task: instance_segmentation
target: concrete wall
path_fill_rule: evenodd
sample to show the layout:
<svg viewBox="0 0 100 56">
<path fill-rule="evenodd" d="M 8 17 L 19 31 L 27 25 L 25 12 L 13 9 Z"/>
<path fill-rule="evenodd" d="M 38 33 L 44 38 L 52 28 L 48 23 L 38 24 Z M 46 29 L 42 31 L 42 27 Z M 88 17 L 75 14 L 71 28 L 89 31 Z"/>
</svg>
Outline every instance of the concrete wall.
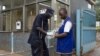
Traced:
<svg viewBox="0 0 100 56">
<path fill-rule="evenodd" d="M 89 9 L 88 6 L 89 3 L 85 0 L 70 0 L 70 5 L 71 17 L 72 22 L 73 20 L 74 27 L 74 31 L 75 33 L 76 21 L 76 10 L 79 9 Z M 94 10 L 94 7 L 93 9 L 94 6 L 92 6 L 91 9 Z"/>
<path fill-rule="evenodd" d="M 76 40 L 76 33 L 77 35 L 76 30 L 76 13 L 77 9 L 89 9 L 88 6 L 89 3 L 85 0 L 70 0 L 70 7 L 71 15 L 71 19 L 73 23 L 73 26 L 74 30 L 73 28 L 74 33 L 74 37 Z"/>
<path fill-rule="evenodd" d="M 73 21 L 75 22 L 76 10 L 79 9 L 89 9 L 88 6 L 89 2 L 88 4 L 88 1 L 84 0 L 70 0 L 71 8 L 70 6 L 71 10 L 71 16 Z M 91 5 L 91 10 L 94 10 L 94 5 Z"/>
<path fill-rule="evenodd" d="M 76 17 L 75 18 L 76 14 L 76 10 L 79 9 L 88 9 L 88 2 L 85 0 L 71 0 L 71 16 L 74 23 L 75 23 Z"/>
<path fill-rule="evenodd" d="M 4 50 L 11 51 L 11 34 L 9 33 L 0 33 L 0 50 Z"/>
<path fill-rule="evenodd" d="M 14 33 L 13 38 L 13 48 L 14 52 L 16 52 L 29 51 L 30 50 L 30 46 L 27 42 L 29 37 L 29 33 Z M 12 49 L 12 37 L 10 32 L 6 33 L 0 33 L 0 50 L 3 50 L 10 51 L 11 53 Z"/>
<path fill-rule="evenodd" d="M 25 56 L 30 56 L 31 54 L 31 48 L 29 44 L 27 43 L 29 36 L 30 33 L 25 33 L 21 32 L 23 33 L 18 32 L 17 33 L 13 33 L 13 50 L 16 54 L 16 52 L 21 54 Z M 0 36 L 0 50 L 9 51 L 7 52 L 12 52 L 12 34 L 9 32 L 2 33 L 1 31 Z M 58 55 L 55 51 L 55 40 L 53 39 L 49 39 L 51 40 L 46 39 L 46 43 L 48 47 L 50 54 L 50 56 L 58 56 Z"/>
</svg>

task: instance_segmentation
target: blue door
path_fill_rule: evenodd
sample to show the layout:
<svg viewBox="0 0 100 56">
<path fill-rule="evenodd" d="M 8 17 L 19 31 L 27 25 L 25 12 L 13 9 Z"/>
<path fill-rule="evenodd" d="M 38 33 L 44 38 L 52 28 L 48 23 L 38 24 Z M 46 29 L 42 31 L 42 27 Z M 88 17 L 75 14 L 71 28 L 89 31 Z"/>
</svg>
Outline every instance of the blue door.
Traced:
<svg viewBox="0 0 100 56">
<path fill-rule="evenodd" d="M 76 54 L 77 56 L 81 56 L 86 53 L 94 49 L 96 45 L 96 25 L 95 27 L 96 23 L 96 15 L 95 11 L 89 10 L 77 10 L 76 19 L 76 26 L 77 24 L 76 29 Z"/>
</svg>

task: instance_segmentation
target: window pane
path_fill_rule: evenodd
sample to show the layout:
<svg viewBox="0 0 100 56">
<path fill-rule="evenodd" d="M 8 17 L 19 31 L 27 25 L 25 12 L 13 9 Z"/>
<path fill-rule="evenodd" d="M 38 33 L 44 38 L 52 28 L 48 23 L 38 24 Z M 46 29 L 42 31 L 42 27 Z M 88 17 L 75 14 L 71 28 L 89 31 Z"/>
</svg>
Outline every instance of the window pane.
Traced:
<svg viewBox="0 0 100 56">
<path fill-rule="evenodd" d="M 26 3 L 29 3 L 36 2 L 36 0 L 26 0 Z"/>
<path fill-rule="evenodd" d="M 13 0 L 13 7 L 23 5 L 24 4 L 24 0 Z"/>
<path fill-rule="evenodd" d="M 22 8 L 18 8 L 20 9 L 16 9 L 12 11 L 12 31 L 22 31 L 23 27 L 23 12 Z M 16 27 L 17 23 L 16 25 L 17 22 L 21 22 L 21 27 L 20 25 L 21 29 L 17 29 L 17 25 Z"/>
<path fill-rule="evenodd" d="M 2 6 L 2 10 L 10 9 L 11 7 L 11 0 L 6 1 L 8 0 L 0 0 L 0 2 Z"/>
<path fill-rule="evenodd" d="M 11 23 L 10 18 L 11 20 L 10 15 L 11 17 L 10 11 L 6 11 L 8 12 L 3 12 L 2 15 L 2 19 L 1 17 L 2 23 L 1 25 L 2 27 L 1 31 L 10 31 L 11 30 L 10 25 L 11 27 L 10 21 Z"/>
<path fill-rule="evenodd" d="M 32 4 L 34 5 L 30 5 L 26 7 L 26 17 L 25 21 L 26 19 L 26 24 L 24 25 L 26 25 L 25 29 L 26 27 L 26 31 L 30 31 L 31 29 L 36 16 L 36 4 Z"/>
</svg>

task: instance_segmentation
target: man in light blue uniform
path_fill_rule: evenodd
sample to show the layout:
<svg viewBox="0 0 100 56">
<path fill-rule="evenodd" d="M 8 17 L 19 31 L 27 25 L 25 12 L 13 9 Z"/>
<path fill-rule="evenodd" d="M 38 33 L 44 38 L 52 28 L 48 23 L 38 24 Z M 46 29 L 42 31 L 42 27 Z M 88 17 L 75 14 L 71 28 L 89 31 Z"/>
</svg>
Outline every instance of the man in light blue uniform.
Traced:
<svg viewBox="0 0 100 56">
<path fill-rule="evenodd" d="M 73 36 L 72 23 L 70 20 L 70 18 L 67 14 L 67 10 L 65 8 L 61 8 L 59 11 L 59 15 L 60 15 L 62 20 L 63 20 L 62 24 L 58 31 L 59 32 L 55 34 L 55 38 L 57 38 L 57 50 L 56 48 L 57 53 L 61 55 L 62 56 L 72 56 L 73 44 Z"/>
</svg>

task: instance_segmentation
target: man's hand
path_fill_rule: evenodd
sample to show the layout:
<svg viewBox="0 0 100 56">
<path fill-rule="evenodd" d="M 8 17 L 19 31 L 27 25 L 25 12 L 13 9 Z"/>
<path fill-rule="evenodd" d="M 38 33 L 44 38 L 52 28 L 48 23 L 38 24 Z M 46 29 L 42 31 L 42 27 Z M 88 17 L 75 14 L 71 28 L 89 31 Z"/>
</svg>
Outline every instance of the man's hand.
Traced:
<svg viewBox="0 0 100 56">
<path fill-rule="evenodd" d="M 56 38 L 58 37 L 58 33 L 56 33 L 53 35 L 55 39 Z"/>
<path fill-rule="evenodd" d="M 55 32 L 54 37 L 57 38 L 61 38 L 66 36 L 68 34 L 65 32 L 60 34 L 56 33 Z"/>
<path fill-rule="evenodd" d="M 47 34 L 47 32 L 41 28 L 39 27 L 37 27 L 37 31 L 38 30 L 44 34 L 48 35 Z"/>
</svg>

